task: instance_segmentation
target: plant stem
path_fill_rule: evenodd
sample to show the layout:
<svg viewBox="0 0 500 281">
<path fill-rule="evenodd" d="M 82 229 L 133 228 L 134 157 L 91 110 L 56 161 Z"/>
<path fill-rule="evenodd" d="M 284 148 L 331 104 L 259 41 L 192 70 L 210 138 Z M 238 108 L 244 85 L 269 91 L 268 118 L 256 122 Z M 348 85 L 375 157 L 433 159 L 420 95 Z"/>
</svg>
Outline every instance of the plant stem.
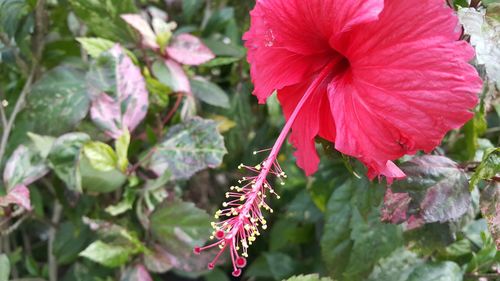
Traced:
<svg viewBox="0 0 500 281">
<path fill-rule="evenodd" d="M 54 243 L 58 224 L 60 220 L 63 208 L 56 198 L 54 204 L 52 217 L 51 221 L 52 225 L 49 231 L 48 247 L 48 251 L 47 256 L 48 254 L 49 277 L 49 281 L 57 281 L 58 277 L 58 267 L 56 258 L 53 252 Z"/>
<path fill-rule="evenodd" d="M 44 39 L 46 27 L 46 21 L 45 0 L 38 0 L 35 11 L 35 32 L 32 43 L 34 52 L 34 57 L 31 70 L 20 94 L 17 100 L 14 108 L 4 128 L 0 142 L 0 166 L 3 160 L 11 131 L 15 122 L 17 116 L 24 106 L 26 98 L 36 77 L 38 76 L 39 68 L 39 60 L 41 59 L 45 45 Z"/>
</svg>

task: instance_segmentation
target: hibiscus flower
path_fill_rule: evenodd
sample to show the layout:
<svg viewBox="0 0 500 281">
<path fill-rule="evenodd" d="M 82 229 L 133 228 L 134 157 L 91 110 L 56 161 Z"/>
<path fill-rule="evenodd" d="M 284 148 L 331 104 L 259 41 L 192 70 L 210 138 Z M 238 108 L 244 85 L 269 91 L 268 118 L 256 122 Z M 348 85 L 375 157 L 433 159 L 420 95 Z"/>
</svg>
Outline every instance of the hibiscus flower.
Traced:
<svg viewBox="0 0 500 281">
<path fill-rule="evenodd" d="M 430 152 L 437 146 L 448 131 L 460 127 L 473 116 L 472 110 L 477 102 L 477 95 L 483 84 L 475 69 L 468 63 L 474 56 L 474 50 L 467 42 L 459 40 L 462 30 L 452 9 L 446 5 L 444 0 L 275 0 L 259 0 L 251 14 L 251 28 L 244 36 L 247 46 L 252 79 L 255 85 L 254 94 L 262 104 L 276 90 L 285 115 L 289 119 L 306 92 L 312 87 L 314 81 L 320 80 L 305 101 L 293 123 L 290 140 L 297 149 L 295 155 L 299 166 L 310 176 L 317 170 L 319 160 L 313 139 L 318 136 L 334 143 L 338 151 L 357 158 L 367 166 L 369 178 L 382 175 L 389 179 L 404 177 L 404 173 L 391 161 L 420 150 Z"/>
<path fill-rule="evenodd" d="M 447 131 L 461 126 L 472 117 L 482 82 L 476 70 L 468 63 L 474 56 L 474 50 L 467 42 L 459 40 L 462 32 L 454 12 L 443 0 L 259 0 L 251 14 L 251 28 L 244 36 L 255 89 L 254 93 L 262 104 L 277 89 L 287 122 L 265 160 L 256 166 L 239 165 L 251 173 L 229 189 L 222 209 L 216 212 L 215 218 L 224 220 L 212 223 L 214 243 L 193 249 L 196 254 L 218 246 L 220 250 L 208 267 L 212 269 L 224 251 L 229 251 L 233 266 L 233 276 L 239 276 L 245 264 L 249 246 L 267 226 L 263 211 L 273 212 L 268 203 L 267 193 L 278 197 L 267 177 L 272 176 L 282 183 L 286 176 L 276 159 L 282 145 L 291 130 L 291 141 L 295 147 L 298 164 L 309 175 L 316 171 L 319 160 L 313 140 L 318 136 L 335 143 L 336 150 L 357 158 L 368 166 L 368 177 L 385 176 L 389 182 L 395 178 L 405 177 L 403 173 L 392 161 L 406 154 L 412 154 L 420 150 L 429 152 L 437 146 Z"/>
</svg>

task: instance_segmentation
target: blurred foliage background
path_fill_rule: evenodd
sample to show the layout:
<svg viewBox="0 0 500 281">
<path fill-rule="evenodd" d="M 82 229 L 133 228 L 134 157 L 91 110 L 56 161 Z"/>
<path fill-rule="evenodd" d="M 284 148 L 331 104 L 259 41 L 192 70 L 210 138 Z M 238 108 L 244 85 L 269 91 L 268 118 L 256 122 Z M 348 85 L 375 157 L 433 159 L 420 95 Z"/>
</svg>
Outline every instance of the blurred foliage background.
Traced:
<svg viewBox="0 0 500 281">
<path fill-rule="evenodd" d="M 217 281 L 234 280 L 227 256 L 213 271 L 206 270 L 212 254 L 193 255 L 192 248 L 205 243 L 211 232 L 210 223 L 227 190 L 241 175 L 237 168 L 240 163 L 255 165 L 263 159 L 252 151 L 271 147 L 284 122 L 277 98 L 271 98 L 267 105 L 259 105 L 251 95 L 252 87 L 241 36 L 248 27 L 253 0 L 0 0 L 0 79 L 1 121 L 0 165 L 3 171 L 0 198 L 0 280 L 96 281 L 101 280 L 196 280 Z M 500 189 L 498 173 L 500 169 L 500 105 L 498 101 L 500 53 L 500 4 L 496 0 L 474 1 L 447 1 L 458 10 L 465 29 L 464 37 L 476 46 L 478 54 L 476 65 L 486 82 L 475 117 L 461 129 L 449 133 L 440 147 L 429 156 L 406 157 L 399 164 L 409 177 L 388 188 L 384 183 L 369 182 L 361 165 L 335 151 L 332 145 L 317 139 L 322 154 L 321 169 L 309 179 L 297 168 L 289 144 L 282 151 L 278 159 L 288 176 L 285 186 L 279 186 L 280 200 L 273 200 L 274 213 L 268 215 L 269 226 L 250 249 L 250 256 L 241 280 L 342 280 L 418 281 L 500 280 Z M 216 57 L 199 65 L 181 64 L 180 70 L 166 66 L 161 52 L 143 47 L 139 33 L 121 18 L 122 14 L 141 14 L 145 19 L 159 22 L 155 40 L 165 48 L 180 34 L 189 33 L 201 39 Z M 137 103 L 146 94 L 149 100 L 147 114 L 137 127 L 114 138 L 106 133 L 110 126 L 119 125 L 115 119 L 95 119 L 88 111 L 96 108 L 95 89 L 108 94 L 125 116 L 134 110 L 128 98 Z M 145 84 L 147 92 L 121 86 L 129 81 Z M 122 48 L 121 56 L 115 56 L 110 50 L 118 42 Z M 122 66 L 129 62 L 136 71 L 122 73 Z M 167 22 L 176 22 L 176 30 L 165 28 Z M 121 97 L 130 90 L 126 103 Z M 179 90 L 188 85 L 191 93 Z"/>
</svg>

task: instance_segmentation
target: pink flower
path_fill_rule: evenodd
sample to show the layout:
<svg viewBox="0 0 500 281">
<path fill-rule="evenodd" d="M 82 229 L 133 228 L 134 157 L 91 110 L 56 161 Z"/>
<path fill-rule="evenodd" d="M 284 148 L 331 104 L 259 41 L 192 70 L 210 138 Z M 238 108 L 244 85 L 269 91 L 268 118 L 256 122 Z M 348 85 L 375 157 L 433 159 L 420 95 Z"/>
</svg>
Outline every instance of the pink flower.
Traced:
<svg viewBox="0 0 500 281">
<path fill-rule="evenodd" d="M 334 143 L 338 151 L 357 158 L 367 166 L 369 178 L 384 175 L 389 180 L 404 177 L 404 173 L 391 161 L 420 150 L 430 152 L 438 145 L 449 130 L 460 127 L 473 116 L 472 110 L 477 102 L 477 95 L 483 84 L 475 69 L 468 63 L 474 56 L 474 49 L 466 41 L 459 41 L 461 30 L 453 10 L 446 5 L 444 0 L 259 0 L 251 14 L 251 28 L 244 36 L 255 89 L 254 93 L 263 104 L 275 89 L 288 121 L 314 80 L 318 83 L 305 101 L 292 127 L 291 141 L 297 150 L 295 154 L 299 165 L 309 176 L 316 171 L 319 161 L 314 142 L 315 137 L 319 136 Z"/>
</svg>

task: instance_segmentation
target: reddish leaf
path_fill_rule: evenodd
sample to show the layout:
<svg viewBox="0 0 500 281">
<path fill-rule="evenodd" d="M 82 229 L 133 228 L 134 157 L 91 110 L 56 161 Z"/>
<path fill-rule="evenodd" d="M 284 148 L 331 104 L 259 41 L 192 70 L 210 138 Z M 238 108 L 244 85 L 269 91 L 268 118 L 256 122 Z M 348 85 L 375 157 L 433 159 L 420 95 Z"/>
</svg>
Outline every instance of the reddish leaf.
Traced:
<svg viewBox="0 0 500 281">
<path fill-rule="evenodd" d="M 93 98 L 91 110 L 91 116 L 94 122 L 109 135 L 114 138 L 119 138 L 126 127 L 131 133 L 144 118 L 147 112 L 148 104 L 148 94 L 145 80 L 142 75 L 140 68 L 134 65 L 131 59 L 126 55 L 121 47 L 117 43 L 106 55 L 111 55 L 115 61 L 114 68 L 115 77 L 113 81 L 105 81 L 107 84 L 112 83 L 112 87 L 106 84 L 107 87 L 111 87 L 115 92 L 112 97 L 105 91 L 110 89 L 96 89 L 102 92 Z M 111 71 L 108 69 L 102 70 L 98 68 L 95 72 L 104 71 Z"/>
<path fill-rule="evenodd" d="M 139 15 L 135 14 L 125 14 L 120 17 L 131 26 L 139 32 L 142 38 L 142 44 L 147 47 L 156 50 L 160 48 L 156 41 L 156 35 L 147 21 Z"/>
<path fill-rule="evenodd" d="M 136 266 L 128 268 L 123 274 L 121 281 L 153 281 L 153 280 L 150 275 L 146 268 L 141 264 L 136 265 Z"/>
<path fill-rule="evenodd" d="M 9 193 L 5 196 L 0 196 L 0 206 L 5 207 L 11 204 L 15 204 L 20 206 L 26 209 L 27 210 L 31 210 L 30 193 L 29 189 L 25 186 L 23 185 L 19 185 L 14 188 L 8 192 Z"/>
<path fill-rule="evenodd" d="M 192 35 L 188 34 L 180 34 L 174 38 L 167 49 L 168 55 L 173 59 L 182 64 L 191 65 L 199 65 L 205 63 L 209 61 L 215 57 L 211 50 L 202 43 L 200 39 Z"/>
<path fill-rule="evenodd" d="M 455 220 L 461 217 L 468 210 L 471 200 L 471 196 L 469 191 L 467 178 L 464 172 L 458 167 L 456 163 L 446 157 L 438 156 L 421 156 L 404 163 L 400 166 L 407 176 L 404 180 L 396 181 L 390 190 L 402 195 L 387 194 L 382 211 L 382 220 L 388 221 L 394 223 L 401 223 L 408 219 L 408 229 L 416 228 L 420 226 L 424 223 L 445 222 Z"/>
<path fill-rule="evenodd" d="M 389 222 L 394 224 L 398 224 L 406 221 L 409 204 L 411 200 L 410 196 L 406 193 L 393 193 L 389 187 L 386 192 L 384 199 L 384 204 L 381 211 L 381 220 L 385 222 Z"/>
<path fill-rule="evenodd" d="M 500 250 L 500 185 L 497 181 L 487 186 L 487 188 L 482 192 L 480 200 L 480 205 L 483 216 L 487 219 L 488 223 L 488 227 L 492 235 L 495 240 L 498 250 Z"/>
</svg>

